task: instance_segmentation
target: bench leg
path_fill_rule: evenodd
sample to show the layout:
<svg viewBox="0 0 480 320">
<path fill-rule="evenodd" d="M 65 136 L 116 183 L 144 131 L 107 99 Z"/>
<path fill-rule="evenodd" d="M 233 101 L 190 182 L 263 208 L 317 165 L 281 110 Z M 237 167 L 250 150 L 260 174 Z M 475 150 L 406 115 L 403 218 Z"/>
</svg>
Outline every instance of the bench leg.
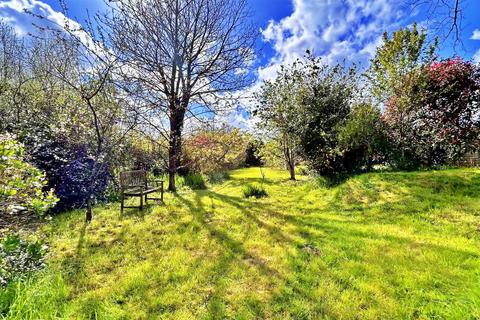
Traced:
<svg viewBox="0 0 480 320">
<path fill-rule="evenodd" d="M 149 204 L 148 203 L 148 194 L 145 194 L 145 205 Z"/>
<path fill-rule="evenodd" d="M 143 193 L 141 193 L 140 196 L 140 209 L 143 210 Z"/>
</svg>

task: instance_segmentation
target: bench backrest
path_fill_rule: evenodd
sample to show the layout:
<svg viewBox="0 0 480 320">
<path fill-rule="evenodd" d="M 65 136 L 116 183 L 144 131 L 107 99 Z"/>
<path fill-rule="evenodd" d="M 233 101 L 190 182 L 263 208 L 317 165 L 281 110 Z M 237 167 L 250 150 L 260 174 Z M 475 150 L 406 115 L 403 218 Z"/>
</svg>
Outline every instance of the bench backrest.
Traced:
<svg viewBox="0 0 480 320">
<path fill-rule="evenodd" d="M 147 186 L 147 182 L 146 171 L 142 170 L 135 170 L 133 171 L 129 171 L 121 172 L 120 175 L 120 186 L 123 188 L 135 186 Z"/>
</svg>

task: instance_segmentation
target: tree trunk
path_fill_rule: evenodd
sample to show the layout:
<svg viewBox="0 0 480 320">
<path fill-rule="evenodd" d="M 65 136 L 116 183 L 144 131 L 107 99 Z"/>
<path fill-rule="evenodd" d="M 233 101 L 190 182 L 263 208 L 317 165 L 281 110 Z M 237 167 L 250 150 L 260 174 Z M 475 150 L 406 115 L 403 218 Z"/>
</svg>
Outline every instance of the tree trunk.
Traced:
<svg viewBox="0 0 480 320">
<path fill-rule="evenodd" d="M 175 178 L 177 171 L 178 167 L 180 163 L 182 149 L 182 134 L 185 109 L 179 105 L 170 108 L 170 127 L 169 154 L 168 168 L 169 178 L 168 190 L 174 192 L 176 191 L 176 187 Z"/>
<path fill-rule="evenodd" d="M 293 153 L 289 147 L 288 144 L 288 139 L 286 135 L 284 135 L 284 153 L 285 159 L 290 175 L 290 180 L 296 180 L 295 173 L 295 161 Z"/>
<path fill-rule="evenodd" d="M 92 216 L 92 207 L 90 198 L 87 202 L 86 213 L 86 222 L 89 223 L 91 222 L 93 214 Z"/>
<path fill-rule="evenodd" d="M 296 180 L 295 171 L 295 165 L 293 163 L 289 162 L 288 164 L 290 176 L 290 180 Z"/>
</svg>

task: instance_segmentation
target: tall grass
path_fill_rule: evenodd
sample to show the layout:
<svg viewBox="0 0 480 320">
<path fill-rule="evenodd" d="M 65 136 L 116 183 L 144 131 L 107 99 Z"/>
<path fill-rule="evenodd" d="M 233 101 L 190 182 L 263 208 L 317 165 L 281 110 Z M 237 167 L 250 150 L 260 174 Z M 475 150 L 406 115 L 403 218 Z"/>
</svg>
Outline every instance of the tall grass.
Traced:
<svg viewBox="0 0 480 320">
<path fill-rule="evenodd" d="M 262 185 L 252 184 L 253 185 L 248 185 L 243 188 L 243 194 L 245 198 L 253 197 L 258 199 L 259 198 L 267 197 L 268 195 L 267 191 L 265 189 Z"/>
<path fill-rule="evenodd" d="M 67 297 L 67 290 L 62 278 L 59 274 L 51 270 L 45 270 L 22 281 L 17 281 L 9 284 L 6 288 L 0 289 L 0 317 L 5 320 L 15 319 L 36 320 L 40 319 L 45 320 L 62 318 L 64 311 L 64 307 Z"/>
<path fill-rule="evenodd" d="M 207 187 L 203 175 L 199 173 L 192 173 L 194 174 L 189 174 L 184 177 L 184 183 L 185 185 L 193 190 L 200 190 L 207 189 Z"/>
</svg>

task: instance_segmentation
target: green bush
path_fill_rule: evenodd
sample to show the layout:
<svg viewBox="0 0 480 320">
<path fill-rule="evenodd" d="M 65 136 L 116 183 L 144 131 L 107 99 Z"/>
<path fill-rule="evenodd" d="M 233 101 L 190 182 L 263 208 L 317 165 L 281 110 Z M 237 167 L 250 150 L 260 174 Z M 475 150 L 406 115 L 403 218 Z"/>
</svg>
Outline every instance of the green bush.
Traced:
<svg viewBox="0 0 480 320">
<path fill-rule="evenodd" d="M 44 267 L 44 258 L 46 251 L 46 246 L 37 241 L 34 242 L 25 240 L 14 234 L 10 234 L 0 241 L 0 286 L 5 286 L 10 282 L 25 277 L 31 273 Z"/>
<path fill-rule="evenodd" d="M 194 190 L 200 190 L 207 189 L 206 185 L 205 180 L 202 174 L 198 173 L 192 173 L 194 174 L 189 174 L 184 177 L 184 185 Z"/>
<path fill-rule="evenodd" d="M 207 174 L 207 179 L 209 183 L 214 184 L 218 184 L 230 179 L 230 176 L 228 172 L 224 171 L 219 171 L 217 172 L 211 172 Z"/>
<path fill-rule="evenodd" d="M 300 165 L 295 168 L 296 172 L 296 174 L 301 175 L 309 175 L 311 173 L 308 168 L 308 167 Z"/>
<path fill-rule="evenodd" d="M 245 186 L 243 190 L 243 194 L 245 198 L 254 197 L 258 199 L 259 198 L 267 197 L 269 195 L 268 194 L 264 188 L 263 186 L 254 184 L 255 185 L 249 185 Z"/>
<path fill-rule="evenodd" d="M 57 203 L 58 199 L 51 190 L 44 192 L 43 188 L 47 185 L 47 181 L 43 172 L 32 165 L 24 161 L 24 147 L 10 136 L 6 135 L 0 135 L 0 211 L 11 212 L 16 207 L 28 208 L 38 214 L 43 214 L 51 208 Z"/>
</svg>

